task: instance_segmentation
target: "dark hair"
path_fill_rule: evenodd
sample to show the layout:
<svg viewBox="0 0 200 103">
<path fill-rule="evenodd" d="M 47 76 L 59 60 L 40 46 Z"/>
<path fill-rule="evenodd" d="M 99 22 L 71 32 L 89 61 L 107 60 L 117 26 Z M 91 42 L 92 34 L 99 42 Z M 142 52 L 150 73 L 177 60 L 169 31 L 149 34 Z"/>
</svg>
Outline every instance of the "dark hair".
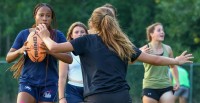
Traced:
<svg viewBox="0 0 200 103">
<path fill-rule="evenodd" d="M 55 40 L 56 36 L 55 38 L 55 35 L 52 35 L 56 33 L 56 30 L 52 30 L 57 28 L 56 22 L 56 18 L 55 13 L 53 9 L 49 4 L 45 3 L 40 3 L 36 5 L 33 12 L 33 16 L 35 17 L 37 13 L 40 8 L 45 6 L 49 8 L 50 8 L 52 15 L 51 19 L 52 17 L 52 24 L 51 22 L 52 26 L 51 24 L 49 28 L 48 26 L 49 31 L 51 35 L 50 36 L 52 40 Z M 36 26 L 36 24 L 35 24 L 31 27 L 35 28 Z"/>
<path fill-rule="evenodd" d="M 53 9 L 49 4 L 45 3 L 40 3 L 36 5 L 33 12 L 33 16 L 35 17 L 38 11 L 41 7 L 45 6 L 49 8 L 50 8 L 52 15 L 52 23 L 53 25 L 51 26 L 54 26 L 49 28 L 56 28 L 56 18 L 55 13 Z M 37 25 L 35 24 L 31 27 L 35 27 Z"/>
</svg>

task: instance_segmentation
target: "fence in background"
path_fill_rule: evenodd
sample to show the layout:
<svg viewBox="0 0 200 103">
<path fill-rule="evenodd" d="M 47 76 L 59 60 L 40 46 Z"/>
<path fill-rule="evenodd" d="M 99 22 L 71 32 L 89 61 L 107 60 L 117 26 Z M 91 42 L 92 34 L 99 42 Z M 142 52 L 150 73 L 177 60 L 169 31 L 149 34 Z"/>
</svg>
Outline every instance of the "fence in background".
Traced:
<svg viewBox="0 0 200 103">
<path fill-rule="evenodd" d="M 0 93 L 1 91 L 0 98 L 0 103 L 16 103 L 16 99 L 18 90 L 18 82 L 17 80 L 12 78 L 12 73 L 9 71 L 5 71 L 13 64 L 11 63 L 7 63 L 3 61 L 0 61 Z M 129 66 L 127 74 L 127 80 L 131 88 L 130 93 L 132 97 L 133 101 L 133 103 L 142 103 L 141 99 L 142 93 L 142 81 L 144 74 L 144 69 L 142 63 L 136 63 L 134 64 Z M 200 95 L 198 95 L 200 91 L 200 64 L 196 63 L 192 64 L 188 64 L 182 65 L 189 73 L 191 86 L 190 91 L 190 95 L 189 102 L 187 103 L 199 103 L 200 99 Z"/>
</svg>

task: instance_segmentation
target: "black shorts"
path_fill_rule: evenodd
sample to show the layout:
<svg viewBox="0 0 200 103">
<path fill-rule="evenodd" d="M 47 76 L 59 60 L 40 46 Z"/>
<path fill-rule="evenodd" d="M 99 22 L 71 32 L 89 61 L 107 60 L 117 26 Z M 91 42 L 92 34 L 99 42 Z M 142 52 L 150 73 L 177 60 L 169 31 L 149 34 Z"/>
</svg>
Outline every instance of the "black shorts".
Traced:
<svg viewBox="0 0 200 103">
<path fill-rule="evenodd" d="M 83 103 L 132 103 L 132 100 L 128 90 L 126 90 L 122 91 L 113 93 L 101 93 L 92 95 L 85 98 Z"/>
<path fill-rule="evenodd" d="M 169 87 L 160 89 L 156 89 L 144 88 L 143 90 L 143 94 L 141 95 L 145 96 L 144 95 L 148 97 L 152 98 L 158 101 L 159 101 L 160 97 L 165 93 L 169 91 L 172 91 L 173 93 L 173 87 L 171 86 Z"/>
</svg>

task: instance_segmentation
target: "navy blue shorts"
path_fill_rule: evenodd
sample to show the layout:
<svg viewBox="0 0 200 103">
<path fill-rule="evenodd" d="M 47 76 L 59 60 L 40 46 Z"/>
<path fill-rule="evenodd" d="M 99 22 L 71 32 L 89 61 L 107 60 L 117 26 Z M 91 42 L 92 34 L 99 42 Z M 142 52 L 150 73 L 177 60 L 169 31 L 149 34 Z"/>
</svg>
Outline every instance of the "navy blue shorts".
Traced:
<svg viewBox="0 0 200 103">
<path fill-rule="evenodd" d="M 24 83 L 20 83 L 19 86 L 19 92 L 24 92 L 28 93 L 35 98 L 37 102 L 41 101 L 42 102 L 56 102 L 57 100 L 57 93 L 58 87 L 57 85 L 43 86 L 32 86 L 28 84 Z"/>
<path fill-rule="evenodd" d="M 66 92 L 66 97 L 67 103 L 79 103 L 84 101 L 83 92 L 83 87 L 80 87 L 69 84 L 67 84 L 66 90 L 65 94 Z"/>
<path fill-rule="evenodd" d="M 146 96 L 154 99 L 158 101 L 159 101 L 161 96 L 165 93 L 169 91 L 172 91 L 173 93 L 173 87 L 171 86 L 169 87 L 160 89 L 156 89 L 144 88 L 143 91 L 143 97 L 145 95 Z"/>
</svg>

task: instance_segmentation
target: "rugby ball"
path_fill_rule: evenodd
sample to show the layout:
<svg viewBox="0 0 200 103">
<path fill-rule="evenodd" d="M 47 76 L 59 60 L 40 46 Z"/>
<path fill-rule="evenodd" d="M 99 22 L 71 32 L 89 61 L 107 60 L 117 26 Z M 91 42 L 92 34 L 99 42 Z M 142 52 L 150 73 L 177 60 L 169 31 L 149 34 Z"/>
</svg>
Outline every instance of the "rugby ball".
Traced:
<svg viewBox="0 0 200 103">
<path fill-rule="evenodd" d="M 26 46 L 30 48 L 31 49 L 27 51 L 28 57 L 29 57 L 31 61 L 36 62 L 42 62 L 46 56 L 46 53 L 44 49 L 40 47 L 43 41 L 42 40 L 36 32 L 31 32 L 28 37 L 27 40 L 28 42 Z"/>
</svg>

